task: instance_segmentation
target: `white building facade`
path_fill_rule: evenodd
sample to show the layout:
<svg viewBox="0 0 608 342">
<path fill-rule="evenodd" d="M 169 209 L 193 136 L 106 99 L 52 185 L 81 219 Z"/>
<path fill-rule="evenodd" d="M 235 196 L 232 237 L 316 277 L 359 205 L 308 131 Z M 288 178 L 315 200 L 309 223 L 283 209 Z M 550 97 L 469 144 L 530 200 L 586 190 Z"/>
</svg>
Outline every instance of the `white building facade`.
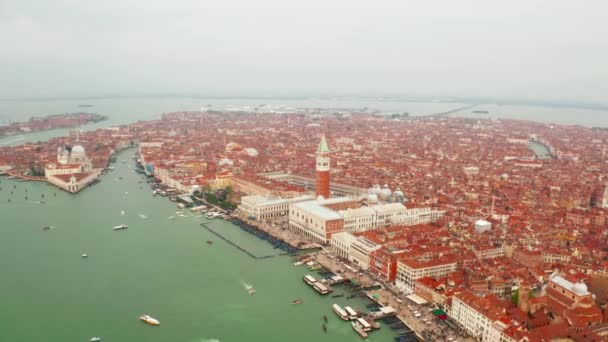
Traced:
<svg viewBox="0 0 608 342">
<path fill-rule="evenodd" d="M 350 259 L 350 252 L 352 244 L 358 239 L 355 236 L 348 232 L 340 232 L 332 235 L 330 241 L 330 247 L 333 252 L 338 256 L 345 259 Z"/>
<path fill-rule="evenodd" d="M 415 281 L 420 278 L 428 276 L 434 278 L 438 278 L 446 276 L 450 273 L 457 270 L 457 262 L 448 260 L 445 258 L 440 257 L 426 261 L 420 261 L 412 259 L 406 259 L 398 260 L 397 265 L 397 271 L 395 284 L 399 288 L 408 293 L 414 292 L 415 285 Z"/>
<path fill-rule="evenodd" d="M 241 198 L 241 204 L 239 205 L 239 209 L 248 216 L 260 220 L 264 220 L 287 216 L 289 212 L 289 207 L 290 203 L 297 203 L 297 202 L 313 200 L 314 197 L 307 195 L 292 198 L 268 197 L 257 195 L 251 195 L 249 196 L 245 196 Z"/>
</svg>

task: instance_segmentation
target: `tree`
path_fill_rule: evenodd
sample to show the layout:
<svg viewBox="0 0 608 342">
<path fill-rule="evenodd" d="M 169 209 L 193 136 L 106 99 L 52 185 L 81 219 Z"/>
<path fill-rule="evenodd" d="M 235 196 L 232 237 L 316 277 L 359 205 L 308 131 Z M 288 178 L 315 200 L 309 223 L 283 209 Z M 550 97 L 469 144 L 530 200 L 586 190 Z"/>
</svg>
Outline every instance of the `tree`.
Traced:
<svg viewBox="0 0 608 342">
<path fill-rule="evenodd" d="M 519 295 L 519 289 L 517 290 L 512 294 L 511 298 L 511 302 L 515 305 L 519 304 L 518 303 Z"/>
</svg>

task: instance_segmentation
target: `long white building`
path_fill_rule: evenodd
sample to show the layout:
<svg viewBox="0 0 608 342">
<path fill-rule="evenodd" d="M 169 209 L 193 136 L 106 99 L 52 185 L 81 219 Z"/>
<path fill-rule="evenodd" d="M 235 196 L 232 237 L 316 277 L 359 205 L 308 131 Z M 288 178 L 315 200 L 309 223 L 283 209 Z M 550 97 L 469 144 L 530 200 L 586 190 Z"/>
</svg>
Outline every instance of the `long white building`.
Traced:
<svg viewBox="0 0 608 342">
<path fill-rule="evenodd" d="M 307 195 L 291 198 L 271 197 L 267 197 L 259 195 L 252 195 L 248 196 L 241 197 L 241 204 L 239 205 L 239 209 L 248 216 L 260 220 L 272 219 L 288 215 L 290 203 L 295 203 L 314 199 L 314 197 Z"/>
<path fill-rule="evenodd" d="M 408 225 L 426 224 L 434 222 L 443 216 L 444 212 L 425 208 L 408 208 L 400 203 L 388 203 L 363 206 L 356 199 L 348 197 L 326 199 L 318 199 L 290 204 L 289 213 L 290 227 L 297 230 L 322 242 L 328 242 L 331 238 L 331 234 L 342 231 L 353 233 L 371 230 L 396 225 Z M 330 231 L 326 231 L 329 226 Z"/>
<path fill-rule="evenodd" d="M 408 293 L 414 292 L 415 285 L 415 281 L 420 278 L 427 276 L 437 278 L 447 276 L 448 274 L 457 270 L 457 262 L 452 258 L 444 257 L 440 257 L 428 260 L 402 259 L 397 262 L 396 286 Z"/>
</svg>

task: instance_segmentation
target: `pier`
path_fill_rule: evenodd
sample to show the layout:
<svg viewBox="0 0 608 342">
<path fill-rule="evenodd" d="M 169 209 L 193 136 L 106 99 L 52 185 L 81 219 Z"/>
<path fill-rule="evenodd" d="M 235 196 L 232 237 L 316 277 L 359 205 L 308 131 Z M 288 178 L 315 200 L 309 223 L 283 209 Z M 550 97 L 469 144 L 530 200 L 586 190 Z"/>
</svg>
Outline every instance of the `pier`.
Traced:
<svg viewBox="0 0 608 342">
<path fill-rule="evenodd" d="M 249 251 L 230 240 L 222 235 L 211 228 L 205 223 L 201 223 L 200 225 L 204 227 L 212 233 L 227 243 L 233 246 L 244 253 L 255 259 L 265 259 L 275 257 L 276 255 L 257 256 Z"/>
<path fill-rule="evenodd" d="M 439 118 L 449 116 L 447 115 L 466 110 L 471 109 L 477 106 L 477 105 L 473 104 L 475 105 L 469 105 L 457 108 L 444 112 L 435 113 L 430 115 L 422 116 L 420 117 L 423 118 Z"/>
<path fill-rule="evenodd" d="M 300 249 L 296 247 L 281 239 L 274 236 L 273 235 L 243 221 L 236 219 L 230 221 L 245 231 L 256 236 L 261 239 L 266 241 L 272 245 L 277 248 L 282 250 L 289 255 L 295 255 Z"/>
</svg>

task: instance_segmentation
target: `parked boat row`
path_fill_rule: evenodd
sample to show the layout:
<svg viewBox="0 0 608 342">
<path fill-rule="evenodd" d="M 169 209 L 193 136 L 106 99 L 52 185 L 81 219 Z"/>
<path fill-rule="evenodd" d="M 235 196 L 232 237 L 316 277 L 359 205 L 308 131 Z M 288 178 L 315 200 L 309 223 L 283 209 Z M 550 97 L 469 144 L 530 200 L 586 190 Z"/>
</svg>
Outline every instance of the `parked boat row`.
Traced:
<svg viewBox="0 0 608 342">
<path fill-rule="evenodd" d="M 315 278 L 309 275 L 305 275 L 303 278 L 304 282 L 305 282 L 314 289 L 314 290 L 323 295 L 326 295 L 333 291 L 331 289 L 315 279 Z"/>
<path fill-rule="evenodd" d="M 380 327 L 377 323 L 372 321 L 372 323 L 361 317 L 359 315 L 355 310 L 348 306 L 344 308 L 337 304 L 333 304 L 332 309 L 336 314 L 340 318 L 345 321 L 351 321 L 351 325 L 353 329 L 358 333 L 361 338 L 368 339 L 368 333 L 373 330 Z"/>
</svg>

